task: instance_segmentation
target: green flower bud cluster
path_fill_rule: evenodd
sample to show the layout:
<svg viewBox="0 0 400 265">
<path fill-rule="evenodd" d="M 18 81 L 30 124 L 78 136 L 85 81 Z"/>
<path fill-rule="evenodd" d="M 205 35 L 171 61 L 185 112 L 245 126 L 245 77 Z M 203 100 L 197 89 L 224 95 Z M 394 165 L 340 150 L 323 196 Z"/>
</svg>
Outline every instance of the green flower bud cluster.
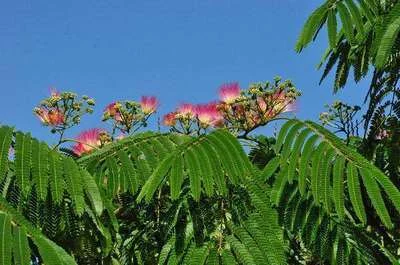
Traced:
<svg viewBox="0 0 400 265">
<path fill-rule="evenodd" d="M 117 130 L 124 134 L 127 133 L 131 133 L 137 131 L 141 127 L 147 127 L 147 121 L 154 112 L 148 113 L 143 110 L 143 105 L 144 103 L 131 100 L 127 100 L 125 101 L 116 101 L 108 105 L 104 111 L 102 117 L 102 121 L 107 121 L 111 122 L 112 126 L 112 134 L 114 135 Z"/>
<path fill-rule="evenodd" d="M 51 133 L 59 133 L 61 142 L 65 131 L 66 130 L 80 123 L 83 115 L 93 113 L 93 108 L 95 105 L 94 99 L 87 96 L 79 97 L 76 93 L 70 92 L 59 92 L 52 89 L 50 96 L 40 101 L 40 102 L 34 109 L 34 113 L 40 120 L 44 126 L 50 127 Z"/>
</svg>

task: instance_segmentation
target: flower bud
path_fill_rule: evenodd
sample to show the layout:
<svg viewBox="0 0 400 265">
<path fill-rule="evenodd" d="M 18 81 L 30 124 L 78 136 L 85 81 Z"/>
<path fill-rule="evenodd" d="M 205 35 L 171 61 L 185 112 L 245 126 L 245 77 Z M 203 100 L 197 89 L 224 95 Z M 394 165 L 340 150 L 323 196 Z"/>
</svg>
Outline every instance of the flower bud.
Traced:
<svg viewBox="0 0 400 265">
<path fill-rule="evenodd" d="M 79 111 L 81 108 L 81 104 L 79 103 L 74 103 L 72 107 L 74 110 Z"/>
<path fill-rule="evenodd" d="M 95 104 L 95 100 L 92 98 L 90 98 L 86 100 L 87 104 L 91 106 L 94 106 Z"/>
<path fill-rule="evenodd" d="M 76 124 L 79 124 L 81 119 L 80 120 L 80 116 L 76 116 L 73 118 L 73 122 Z"/>
</svg>

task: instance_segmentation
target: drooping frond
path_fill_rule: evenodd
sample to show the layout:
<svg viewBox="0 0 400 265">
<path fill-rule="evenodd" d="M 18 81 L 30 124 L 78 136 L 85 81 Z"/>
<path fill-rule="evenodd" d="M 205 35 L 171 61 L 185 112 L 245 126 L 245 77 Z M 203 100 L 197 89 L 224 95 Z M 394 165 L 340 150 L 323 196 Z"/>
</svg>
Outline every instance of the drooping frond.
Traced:
<svg viewBox="0 0 400 265">
<path fill-rule="evenodd" d="M 366 34 L 370 29 L 370 25 L 374 23 L 378 14 L 376 5 L 374 0 L 363 0 L 359 1 L 351 0 L 341 0 L 337 1 L 326 1 L 311 14 L 305 24 L 296 44 L 296 51 L 300 52 L 311 42 L 316 38 L 320 30 L 326 23 L 327 25 L 330 47 L 331 49 L 335 49 L 337 44 L 337 36 L 339 32 L 343 32 L 349 42 L 353 44 L 357 41 L 361 41 L 365 38 Z M 340 23 L 336 22 L 340 18 Z M 339 24 L 342 28 L 337 28 Z"/>
<path fill-rule="evenodd" d="M 282 230 L 278 224 L 277 213 L 272 207 L 264 186 L 252 180 L 247 179 L 244 182 L 250 193 L 251 200 L 256 209 L 251 213 L 247 219 L 237 224 L 229 223 L 228 225 L 231 233 L 227 235 L 219 235 L 223 238 L 209 240 L 200 245 L 196 244 L 192 233 L 193 229 L 192 224 L 187 228 L 184 236 L 179 239 L 184 245 L 181 252 L 177 252 L 177 238 L 173 237 L 165 244 L 160 254 L 159 265 L 176 264 L 221 264 L 226 265 L 243 264 L 256 265 L 260 264 L 271 265 L 281 265 L 286 264 L 286 251 L 283 239 Z"/>
<path fill-rule="evenodd" d="M 400 4 L 396 1 L 354 0 L 338 0 L 334 1 L 326 0 L 311 14 L 305 24 L 296 44 L 295 48 L 297 52 L 301 52 L 307 45 L 316 39 L 318 34 L 326 27 L 328 36 L 329 46 L 322 58 L 320 66 L 326 63 L 324 72 L 320 81 L 324 79 L 333 68 L 335 63 L 339 58 L 339 62 L 336 67 L 334 83 L 334 92 L 345 86 L 349 75 L 349 71 L 353 68 L 354 72 L 354 80 L 358 83 L 368 72 L 369 66 L 374 66 L 375 70 L 374 75 L 378 76 L 382 74 L 386 74 L 396 76 L 399 71 L 398 61 L 400 45 Z M 375 86 L 374 82 L 371 82 L 371 87 Z"/>
<path fill-rule="evenodd" d="M 391 264 L 397 260 L 375 239 L 373 239 L 373 233 L 370 233 L 348 221 L 339 221 L 338 217 L 333 215 L 329 215 L 322 207 L 314 202 L 312 197 L 306 198 L 302 197 L 297 186 L 288 184 L 285 188 L 285 196 L 279 204 L 280 223 L 284 228 L 287 239 L 290 240 L 291 256 L 292 259 L 297 259 L 305 253 L 309 252 L 314 263 L 333 264 L 363 264 L 367 265 Z M 356 259 L 358 263 L 354 262 Z"/>
<path fill-rule="evenodd" d="M 82 166 L 86 167 L 91 174 L 96 176 L 96 180 L 100 187 L 104 188 L 110 196 L 129 191 L 134 194 L 142 186 L 162 160 L 173 152 L 179 144 L 188 140 L 188 137 L 184 136 L 164 134 L 159 134 L 148 132 L 129 137 L 105 146 L 101 149 L 94 152 L 79 159 L 78 163 Z"/>
<path fill-rule="evenodd" d="M 282 191 L 286 182 L 291 183 L 289 176 L 297 181 L 301 195 L 306 196 L 309 191 L 312 195 L 315 203 L 322 206 L 329 213 L 336 213 L 342 220 L 345 216 L 345 212 L 349 212 L 355 220 L 357 219 L 363 224 L 367 224 L 367 216 L 363 194 L 368 198 L 383 224 L 390 229 L 393 225 L 388 208 L 393 206 L 400 212 L 400 192 L 388 177 L 360 154 L 344 143 L 332 133 L 321 126 L 310 121 L 291 120 L 283 126 L 278 136 L 276 147 L 276 151 L 279 155 L 280 159 L 279 167 L 281 172 L 287 172 L 287 174 L 280 174 L 276 177 L 279 184 L 275 184 L 271 194 L 273 201 L 278 203 L 283 195 Z M 347 193 L 351 201 L 346 207 L 343 200 Z M 275 171 L 277 165 L 271 166 L 265 167 Z M 383 195 L 389 199 L 389 204 L 384 200 Z M 262 172 L 268 177 L 272 172 Z"/>
<path fill-rule="evenodd" d="M 390 12 L 384 20 L 383 27 L 379 29 L 383 32 L 377 34 L 381 34 L 381 38 L 377 52 L 375 60 L 376 64 L 379 69 L 382 69 L 385 65 L 393 52 L 393 48 L 396 42 L 400 42 L 400 3 L 397 3 Z"/>
<path fill-rule="evenodd" d="M 5 200 L 0 197 L 0 264 L 7 265 L 12 264 L 12 258 L 15 260 L 16 264 L 31 264 L 31 253 L 35 255 L 39 255 L 44 264 L 54 265 L 58 265 L 62 264 L 69 265 L 77 264 L 74 259 L 62 248 L 47 238 L 36 228 L 32 225 L 10 205 Z M 35 250 L 30 247 L 29 241 L 31 241 L 37 249 L 39 253 L 34 252 Z"/>
<path fill-rule="evenodd" d="M 174 199 L 178 194 L 184 179 L 188 178 L 190 183 L 190 189 L 194 199 L 199 200 L 202 190 L 208 195 L 218 192 L 224 195 L 226 188 L 225 176 L 234 184 L 240 183 L 243 178 L 252 174 L 253 168 L 240 145 L 238 141 L 228 132 L 224 130 L 218 130 L 208 135 L 201 136 L 179 146 L 171 153 L 165 157 L 154 170 L 149 179 L 147 180 L 138 196 L 138 201 L 145 197 L 149 201 L 162 182 L 166 181 L 168 176 L 171 192 Z"/>
<path fill-rule="evenodd" d="M 78 214 L 83 214 L 85 206 L 84 195 L 86 187 L 84 184 L 94 178 L 80 167 L 76 163 L 72 158 L 61 155 L 54 150 L 51 150 L 44 142 L 40 142 L 29 135 L 18 132 L 14 132 L 12 128 L 8 127 L 0 127 L 0 174 L 0 182 L 7 178 L 14 187 L 18 187 L 18 196 L 24 198 L 28 197 L 32 198 L 30 195 L 33 191 L 38 200 L 44 202 L 49 195 L 55 203 L 61 203 L 65 193 L 70 195 L 75 209 Z M 98 187 L 90 183 L 90 192 L 87 192 L 88 196 L 92 194 L 98 194 Z M 15 158 L 9 157 L 9 150 L 14 146 L 15 152 Z M 101 203 L 99 195 L 96 198 L 97 203 Z M 81 175 L 85 174 L 85 182 Z M 7 194 L 7 190 L 3 189 L 3 193 Z"/>
</svg>

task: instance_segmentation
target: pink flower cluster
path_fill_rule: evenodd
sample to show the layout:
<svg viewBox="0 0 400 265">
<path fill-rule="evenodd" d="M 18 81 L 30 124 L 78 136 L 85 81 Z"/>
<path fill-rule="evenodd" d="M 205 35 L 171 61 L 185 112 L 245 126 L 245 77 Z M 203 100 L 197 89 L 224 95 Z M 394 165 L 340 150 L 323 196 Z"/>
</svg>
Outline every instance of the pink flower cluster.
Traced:
<svg viewBox="0 0 400 265">
<path fill-rule="evenodd" d="M 269 82 L 253 84 L 247 89 L 242 90 L 237 82 L 225 83 L 219 87 L 219 100 L 203 104 L 182 103 L 172 112 L 165 114 L 163 118 L 163 125 L 170 127 L 171 131 L 191 135 L 198 135 L 206 132 L 210 129 L 223 127 L 238 135 L 242 133 L 246 135 L 257 127 L 264 125 L 282 113 L 293 111 L 296 98 L 300 95 L 289 80 L 281 83 L 277 77 L 273 86 Z M 111 121 L 113 125 L 110 135 L 103 129 L 92 129 L 83 132 L 76 137 L 73 150 L 76 155 L 81 156 L 114 140 L 119 140 L 142 127 L 146 127 L 148 118 L 157 111 L 159 100 L 153 96 L 142 96 L 140 101 L 115 101 L 106 106 L 103 113 L 103 121 Z M 82 103 L 75 105 L 76 94 L 66 92 L 60 93 L 55 90 L 51 90 L 50 97 L 41 103 L 41 107 L 35 109 L 36 114 L 43 124 L 54 126 L 55 130 L 66 130 L 68 122 L 59 107 L 60 102 L 72 100 L 70 109 L 76 111 L 81 109 Z M 82 96 L 88 105 L 93 106 L 95 100 Z M 73 118 L 74 124 L 79 123 L 79 115 Z M 120 132 L 120 136 L 115 136 L 118 131 Z M 60 129 L 55 126 L 60 126 Z"/>
<path fill-rule="evenodd" d="M 105 113 L 110 117 L 117 121 L 117 122 L 121 122 L 122 120 L 121 114 L 119 110 L 120 104 L 116 102 L 113 102 L 106 106 L 105 110 L 104 108 L 104 113 Z"/>
<path fill-rule="evenodd" d="M 175 112 L 171 112 L 164 115 L 163 120 L 163 124 L 166 126 L 175 126 L 179 122 L 183 123 L 188 125 L 195 120 L 199 123 L 200 127 L 205 128 L 210 127 L 217 127 L 223 125 L 223 117 L 218 109 L 218 103 L 212 103 L 193 105 L 194 104 L 185 103 L 180 105 Z"/>
<path fill-rule="evenodd" d="M 92 150 L 97 148 L 101 146 L 101 133 L 104 132 L 102 129 L 95 128 L 85 131 L 81 132 L 76 138 L 76 142 L 72 149 L 76 155 L 80 156 L 83 154 L 91 152 Z"/>
<path fill-rule="evenodd" d="M 186 133 L 190 133 L 190 129 L 193 128 L 193 124 L 197 124 L 203 129 L 211 127 L 220 127 L 224 125 L 224 118 L 222 113 L 219 108 L 220 104 L 222 103 L 231 104 L 235 102 L 240 96 L 241 91 L 238 83 L 226 83 L 221 86 L 219 92 L 221 103 L 215 102 L 193 105 L 195 104 L 185 103 L 181 104 L 174 112 L 167 113 L 163 118 L 163 124 L 166 126 L 175 127 L 178 122 L 180 126 Z M 178 128 L 174 128 L 175 131 L 180 131 Z"/>
<path fill-rule="evenodd" d="M 80 99 L 75 93 L 69 92 L 59 92 L 53 88 L 50 88 L 49 96 L 40 102 L 38 106 L 34 108 L 34 112 L 43 125 L 51 127 L 51 133 L 58 133 L 62 134 L 62 132 L 71 127 L 80 123 L 81 117 L 85 114 L 94 112 L 92 107 L 95 105 L 95 100 L 83 95 Z"/>
<path fill-rule="evenodd" d="M 61 125 L 65 123 L 65 116 L 58 106 L 50 106 L 46 105 L 48 106 L 43 106 L 35 108 L 34 111 L 36 115 L 42 123 L 42 124 L 47 126 L 56 127 Z M 50 94 L 49 101 L 56 101 L 60 99 L 60 93 L 56 90 L 54 88 L 50 88 Z"/>
<path fill-rule="evenodd" d="M 196 106 L 195 111 L 197 118 L 199 121 L 202 127 L 206 127 L 210 126 L 215 127 L 219 127 L 223 125 L 223 117 L 221 113 L 218 109 L 218 107 L 217 103 L 209 103 L 207 104 L 201 104 Z"/>
<path fill-rule="evenodd" d="M 60 125 L 64 123 L 65 121 L 65 117 L 63 113 L 62 113 L 57 109 L 48 109 L 50 110 L 43 108 L 37 108 L 36 107 L 35 112 L 40 121 L 45 125 L 49 125 L 55 127 Z"/>
<path fill-rule="evenodd" d="M 130 101 L 118 101 L 110 103 L 104 110 L 103 115 L 103 121 L 111 120 L 113 127 L 113 133 L 117 129 L 122 133 L 130 133 L 135 131 L 142 126 L 146 126 L 146 122 L 149 117 L 156 112 L 159 105 L 157 98 L 153 96 L 142 96 L 140 102 Z"/>
<path fill-rule="evenodd" d="M 221 127 L 225 127 L 235 132 L 242 131 L 248 132 L 261 125 L 265 124 L 280 114 L 294 110 L 294 101 L 297 94 L 291 91 L 286 91 L 282 88 L 270 89 L 268 90 L 264 87 L 258 89 L 250 88 L 246 90 L 241 90 L 237 82 L 222 84 L 219 89 L 219 95 L 220 101 L 204 104 L 196 105 L 185 103 L 180 105 L 176 110 L 165 115 L 163 119 L 163 124 L 170 127 L 174 131 L 189 134 L 197 130 L 193 124 L 197 124 L 200 128 Z"/>
<path fill-rule="evenodd" d="M 239 83 L 235 82 L 231 83 L 227 83 L 220 86 L 219 92 L 220 100 L 225 103 L 227 104 L 231 104 L 235 102 L 240 96 L 241 92 L 240 93 L 240 88 Z"/>
<path fill-rule="evenodd" d="M 140 103 L 142 110 L 145 115 L 151 114 L 155 112 L 159 104 L 159 103 L 156 97 L 152 96 L 142 96 Z"/>
</svg>

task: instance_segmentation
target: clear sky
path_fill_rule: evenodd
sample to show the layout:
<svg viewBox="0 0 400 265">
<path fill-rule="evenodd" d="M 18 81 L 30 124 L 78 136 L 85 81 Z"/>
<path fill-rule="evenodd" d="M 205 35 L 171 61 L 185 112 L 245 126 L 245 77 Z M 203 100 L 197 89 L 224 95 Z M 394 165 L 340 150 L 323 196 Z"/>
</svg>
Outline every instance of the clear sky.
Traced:
<svg viewBox="0 0 400 265">
<path fill-rule="evenodd" d="M 357 104 L 361 103 L 367 87 L 367 81 L 357 85 L 350 83 L 342 93 L 332 95 L 332 78 L 327 79 L 322 85 L 318 84 L 321 73 L 315 69 L 326 46 L 325 36 L 298 56 L 294 51 L 295 41 L 308 15 L 320 4 L 323 0 L 182 0 L 156 1 L 120 0 L 104 1 L 74 0 L 70 1 L 20 0 L 15 1 L 3 1 L 0 13 L 0 123 L 12 125 L 23 131 L 30 131 L 36 137 L 51 142 L 55 140 L 31 113 L 35 104 L 48 95 L 49 87 L 53 86 L 61 90 L 70 90 L 80 94 L 86 94 L 96 99 L 97 105 L 95 114 L 83 118 L 82 123 L 77 129 L 70 132 L 71 137 L 80 130 L 95 127 L 106 127 L 101 122 L 101 112 L 106 104 L 117 99 L 139 99 L 141 95 L 156 95 L 161 101 L 160 115 L 174 109 L 175 105 L 185 101 L 200 103 L 216 99 L 218 86 L 223 82 L 238 81 L 244 88 L 251 82 L 272 80 L 276 74 L 292 80 L 303 93 L 299 103 L 297 117 L 316 120 L 324 105 L 338 98 Z"/>
</svg>

